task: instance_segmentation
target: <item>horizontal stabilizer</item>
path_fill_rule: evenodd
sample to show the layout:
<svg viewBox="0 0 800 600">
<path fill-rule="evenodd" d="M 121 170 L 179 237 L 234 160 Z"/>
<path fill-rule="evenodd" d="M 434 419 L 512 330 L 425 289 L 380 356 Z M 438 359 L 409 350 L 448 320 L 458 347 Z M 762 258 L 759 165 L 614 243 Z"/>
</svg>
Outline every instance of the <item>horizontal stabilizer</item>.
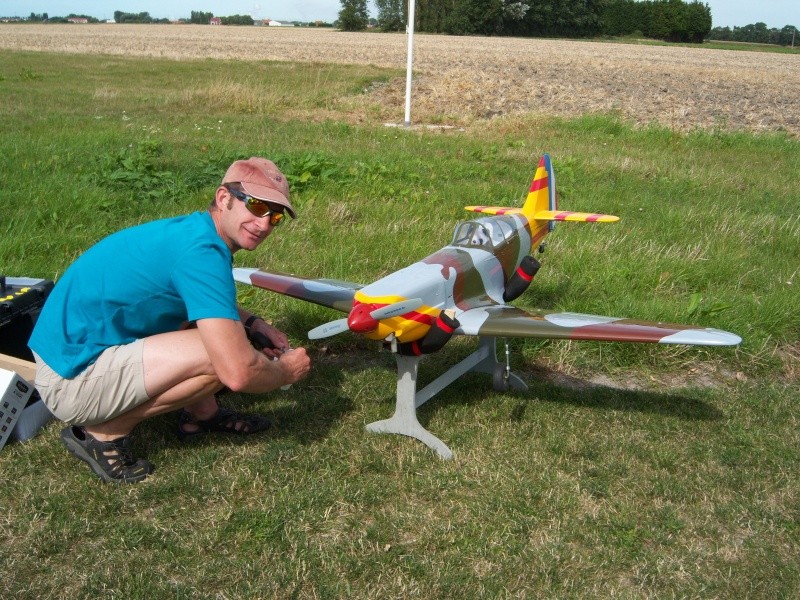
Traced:
<svg viewBox="0 0 800 600">
<path fill-rule="evenodd" d="M 542 210 L 535 213 L 532 217 L 538 221 L 561 221 L 584 222 L 591 222 L 610 223 L 620 221 L 618 216 L 594 213 L 562 211 Z"/>
<path fill-rule="evenodd" d="M 523 214 L 523 210 L 520 208 L 516 208 L 493 206 L 466 206 L 464 210 L 492 215 L 504 215 Z"/>
</svg>

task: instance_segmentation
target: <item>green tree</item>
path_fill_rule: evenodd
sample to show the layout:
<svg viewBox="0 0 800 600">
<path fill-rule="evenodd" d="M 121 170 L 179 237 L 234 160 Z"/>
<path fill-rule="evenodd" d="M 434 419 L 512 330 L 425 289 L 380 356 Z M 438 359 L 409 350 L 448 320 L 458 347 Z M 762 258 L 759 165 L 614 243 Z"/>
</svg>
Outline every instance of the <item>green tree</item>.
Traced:
<svg viewBox="0 0 800 600">
<path fill-rule="evenodd" d="M 209 24 L 211 19 L 213 16 L 213 12 L 191 11 L 190 23 L 195 24 Z"/>
<path fill-rule="evenodd" d="M 374 0 L 378 11 L 377 26 L 383 31 L 404 31 L 407 23 L 407 3 L 403 0 Z"/>
<path fill-rule="evenodd" d="M 725 27 L 716 27 L 711 30 L 708 35 L 708 39 L 712 40 L 729 41 L 733 39 L 732 34 L 731 28 L 727 26 Z"/>
<path fill-rule="evenodd" d="M 121 11 L 114 11 L 114 19 L 116 23 L 150 23 L 154 22 L 153 18 L 149 14 L 149 12 L 133 13 L 128 13 Z"/>
<path fill-rule="evenodd" d="M 710 8 L 706 5 L 696 0 L 686 6 L 685 10 L 686 18 L 686 41 L 694 43 L 702 43 L 711 30 L 712 20 Z"/>
<path fill-rule="evenodd" d="M 600 32 L 607 35 L 628 35 L 639 32 L 646 37 L 676 42 L 693 42 L 700 43 L 711 32 L 711 12 L 707 4 L 694 0 L 688 4 L 682 0 L 646 0 L 642 2 L 631 0 L 607 0 L 597 4 L 597 13 L 599 17 Z"/>
<path fill-rule="evenodd" d="M 800 39 L 798 39 L 796 30 L 795 26 L 789 25 L 785 25 L 780 31 L 777 37 L 776 43 L 780 45 L 786 46 L 790 45 L 794 42 L 795 46 L 800 43 Z"/>
<path fill-rule="evenodd" d="M 367 28 L 369 16 L 367 8 L 367 0 L 341 0 L 342 9 L 339 13 L 339 27 L 344 31 L 362 31 Z"/>
<path fill-rule="evenodd" d="M 502 14 L 503 4 L 502 0 L 454 0 L 454 8 L 449 13 L 444 22 L 444 32 L 455 35 L 472 35 L 476 34 L 485 35 L 497 34 L 502 32 Z"/>
<path fill-rule="evenodd" d="M 449 13 L 447 8 L 452 8 L 454 1 L 440 0 L 417 0 L 416 7 L 415 29 L 419 31 L 438 33 L 444 32 L 444 25 Z"/>
<path fill-rule="evenodd" d="M 236 15 L 221 17 L 221 25 L 254 25 L 254 19 L 249 15 Z"/>
</svg>

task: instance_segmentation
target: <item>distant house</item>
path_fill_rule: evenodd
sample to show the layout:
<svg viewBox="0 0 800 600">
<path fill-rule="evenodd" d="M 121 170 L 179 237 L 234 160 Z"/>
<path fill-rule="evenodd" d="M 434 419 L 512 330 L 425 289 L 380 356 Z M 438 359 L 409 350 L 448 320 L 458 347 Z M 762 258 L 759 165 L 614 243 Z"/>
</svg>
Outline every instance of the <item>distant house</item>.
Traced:
<svg viewBox="0 0 800 600">
<path fill-rule="evenodd" d="M 293 24 L 289 23 L 284 23 L 270 19 L 268 19 L 267 22 L 268 26 L 273 27 L 290 27 L 294 26 Z"/>
<path fill-rule="evenodd" d="M 68 22 L 75 23 L 84 24 L 88 23 L 88 19 L 87 18 L 79 17 L 68 17 L 67 20 Z"/>
<path fill-rule="evenodd" d="M 219 17 L 212 17 L 209 22 L 210 25 L 221 25 L 222 23 L 221 18 Z"/>
</svg>

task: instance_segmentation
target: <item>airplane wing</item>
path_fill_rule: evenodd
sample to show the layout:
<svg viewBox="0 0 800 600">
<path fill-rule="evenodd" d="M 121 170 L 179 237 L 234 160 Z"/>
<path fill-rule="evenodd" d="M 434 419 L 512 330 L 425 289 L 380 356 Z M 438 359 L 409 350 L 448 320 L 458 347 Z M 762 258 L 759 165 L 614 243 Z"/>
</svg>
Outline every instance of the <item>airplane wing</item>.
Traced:
<svg viewBox="0 0 800 600">
<path fill-rule="evenodd" d="M 496 305 L 470 309 L 456 315 L 461 325 L 455 332 L 456 334 L 504 337 L 523 337 L 580 340 L 721 346 L 740 344 L 741 340 L 739 336 L 722 330 L 692 326 L 660 323 L 566 312 L 555 312 L 539 310 L 525 311 L 509 305 Z"/>
<path fill-rule="evenodd" d="M 299 299 L 307 301 L 347 313 L 353 308 L 353 298 L 357 290 L 361 289 L 364 285 L 329 279 L 309 279 L 279 272 L 270 272 L 252 268 L 233 268 L 233 274 L 236 281 Z"/>
</svg>

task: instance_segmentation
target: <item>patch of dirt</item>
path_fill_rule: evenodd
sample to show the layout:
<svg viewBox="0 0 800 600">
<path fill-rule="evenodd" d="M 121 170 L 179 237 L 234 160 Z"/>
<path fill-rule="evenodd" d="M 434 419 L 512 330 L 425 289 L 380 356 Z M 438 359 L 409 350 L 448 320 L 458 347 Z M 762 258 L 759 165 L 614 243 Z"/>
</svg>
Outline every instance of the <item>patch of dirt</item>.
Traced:
<svg viewBox="0 0 800 600">
<path fill-rule="evenodd" d="M 794 136 L 800 135 L 800 108 L 794 90 L 800 89 L 800 57 L 792 54 L 558 40 L 415 35 L 412 121 L 460 125 L 505 115 L 536 114 L 570 117 L 597 112 L 612 112 L 641 125 L 656 123 L 682 132 L 694 129 L 742 130 L 755 132 L 784 131 Z M 266 60 L 377 65 L 405 70 L 407 46 L 405 34 L 355 33 L 303 28 L 235 27 L 236 43 L 231 43 L 231 28 L 187 25 L 34 25 L 0 24 L 0 49 L 143 56 L 177 59 L 211 58 L 235 60 Z M 384 86 L 373 86 L 366 99 L 381 108 L 369 117 L 401 122 L 404 116 L 405 78 L 400 76 Z M 362 121 L 366 115 L 352 115 Z"/>
</svg>

